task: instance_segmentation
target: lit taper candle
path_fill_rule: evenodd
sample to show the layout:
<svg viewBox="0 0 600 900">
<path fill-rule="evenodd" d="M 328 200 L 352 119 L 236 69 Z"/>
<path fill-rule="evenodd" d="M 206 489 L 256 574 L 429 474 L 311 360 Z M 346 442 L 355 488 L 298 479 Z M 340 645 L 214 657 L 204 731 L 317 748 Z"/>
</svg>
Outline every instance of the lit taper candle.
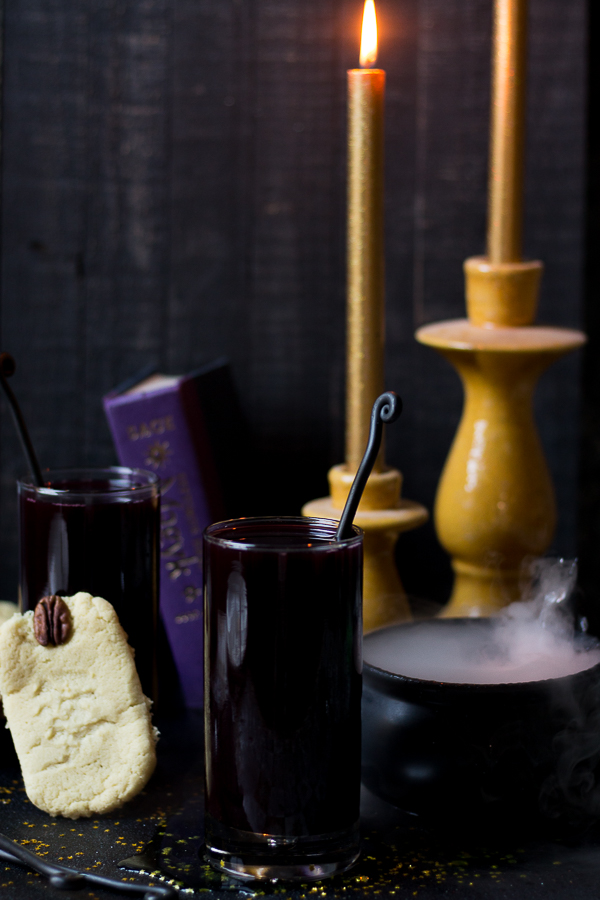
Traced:
<svg viewBox="0 0 600 900">
<path fill-rule="evenodd" d="M 377 28 L 373 0 L 365 0 L 360 55 L 361 69 L 348 70 L 348 212 L 347 235 L 347 302 L 346 463 L 350 471 L 356 472 L 368 441 L 371 407 L 384 388 L 384 243 L 383 210 L 384 169 L 383 158 L 385 71 L 371 67 L 377 58 Z M 380 471 L 383 467 L 383 447 L 373 470 Z"/>
<path fill-rule="evenodd" d="M 365 0 L 360 58 L 361 69 L 348 71 L 348 220 L 347 243 L 347 350 L 346 463 L 331 468 L 328 474 L 331 496 L 308 502 L 302 509 L 303 515 L 339 519 L 368 442 L 371 411 L 375 400 L 384 390 L 384 314 L 383 155 L 385 71 L 371 68 L 377 56 L 377 32 L 373 0 Z M 415 528 L 428 519 L 428 513 L 421 505 L 401 497 L 402 475 L 399 470 L 384 466 L 384 454 L 382 446 L 363 492 L 354 522 L 364 531 L 363 620 L 365 632 L 411 618 L 410 607 L 394 563 L 394 547 L 399 533 Z"/>
</svg>

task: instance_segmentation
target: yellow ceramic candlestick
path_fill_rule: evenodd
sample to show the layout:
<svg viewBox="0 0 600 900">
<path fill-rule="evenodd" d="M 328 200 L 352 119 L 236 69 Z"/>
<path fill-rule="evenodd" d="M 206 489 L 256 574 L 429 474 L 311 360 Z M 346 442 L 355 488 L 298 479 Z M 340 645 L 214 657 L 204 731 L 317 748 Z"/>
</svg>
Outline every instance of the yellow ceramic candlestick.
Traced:
<svg viewBox="0 0 600 900">
<path fill-rule="evenodd" d="M 495 18 L 489 192 L 488 256 L 465 261 L 467 320 L 444 322 L 419 328 L 417 340 L 435 348 L 455 366 L 463 382 L 465 397 L 463 415 L 439 484 L 435 508 L 435 522 L 439 540 L 452 557 L 455 580 L 451 599 L 443 614 L 449 616 L 490 615 L 518 597 L 521 565 L 528 556 L 544 554 L 552 540 L 556 519 L 554 492 L 533 419 L 532 398 L 539 375 L 556 359 L 585 343 L 582 332 L 553 328 L 530 327 L 535 318 L 542 262 L 521 260 L 522 189 L 525 94 L 526 0 L 495 0 Z"/>
<path fill-rule="evenodd" d="M 385 72 L 379 69 L 363 68 L 348 71 L 348 215 L 347 238 L 347 347 L 346 370 L 346 464 L 333 467 L 329 473 L 330 496 L 310 502 L 303 507 L 303 515 L 339 519 L 351 485 L 366 448 L 373 402 L 384 391 L 384 243 L 383 210 L 384 171 L 383 158 Z M 422 524 L 429 515 L 421 505 L 400 498 L 402 477 L 399 471 L 385 466 L 383 441 L 378 458 L 367 484 L 354 522 L 365 531 L 364 545 L 363 619 L 365 632 L 410 618 L 410 608 L 394 562 L 393 551 L 399 533 Z M 363 22 L 363 39 L 361 43 L 361 65 L 370 65 L 376 60 L 376 30 L 372 0 L 366 0 Z"/>
<path fill-rule="evenodd" d="M 544 554 L 552 539 L 556 521 L 554 491 L 533 419 L 532 399 L 537 379 L 552 362 L 583 343 L 585 337 L 580 332 L 554 328 L 530 327 L 499 327 L 492 329 L 473 326 L 466 319 L 425 326 L 417 332 L 417 340 L 436 348 L 457 368 L 465 389 L 465 403 L 462 418 L 440 481 L 435 504 L 435 523 L 439 540 L 452 557 L 455 579 L 451 602 L 442 614 L 452 616 L 490 615 L 519 597 L 520 566 L 527 557 Z"/>
</svg>

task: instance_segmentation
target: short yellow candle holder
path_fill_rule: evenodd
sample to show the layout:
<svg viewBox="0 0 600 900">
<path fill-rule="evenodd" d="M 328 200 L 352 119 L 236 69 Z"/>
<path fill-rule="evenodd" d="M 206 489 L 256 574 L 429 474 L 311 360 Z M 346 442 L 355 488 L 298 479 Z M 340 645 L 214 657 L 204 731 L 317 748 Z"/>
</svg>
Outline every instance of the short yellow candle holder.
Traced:
<svg viewBox="0 0 600 900">
<path fill-rule="evenodd" d="M 406 594 L 398 574 L 394 559 L 394 548 L 400 533 L 416 528 L 428 519 L 428 511 L 418 503 L 401 498 L 402 474 L 396 469 L 388 468 L 370 475 L 354 521 L 364 532 L 363 627 L 365 632 L 410 619 L 411 613 Z M 302 508 L 302 515 L 340 519 L 355 473 L 346 465 L 333 466 L 328 473 L 330 496 L 311 501 Z"/>
<path fill-rule="evenodd" d="M 538 286 L 543 265 L 538 262 L 490 263 L 486 258 L 471 258 L 465 264 L 468 321 L 464 319 L 431 324 L 417 330 L 417 340 L 438 350 L 457 370 L 466 392 L 463 414 L 438 487 L 434 516 L 439 541 L 452 557 L 455 580 L 452 595 L 442 614 L 446 616 L 491 615 L 518 597 L 521 567 L 526 557 L 544 554 L 552 539 L 557 518 L 554 491 L 533 418 L 532 399 L 539 376 L 550 364 L 585 343 L 585 335 L 579 331 L 530 325 L 535 316 Z"/>
</svg>

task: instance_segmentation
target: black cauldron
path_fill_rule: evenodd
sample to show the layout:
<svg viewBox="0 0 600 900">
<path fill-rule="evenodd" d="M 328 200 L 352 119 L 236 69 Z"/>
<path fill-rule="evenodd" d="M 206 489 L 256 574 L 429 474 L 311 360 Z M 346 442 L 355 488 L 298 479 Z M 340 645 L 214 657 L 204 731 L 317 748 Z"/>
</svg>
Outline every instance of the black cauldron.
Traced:
<svg viewBox="0 0 600 900">
<path fill-rule="evenodd" d="M 365 662 L 363 685 L 363 739 L 362 776 L 364 785 L 379 797 L 407 811 L 438 821 L 461 823 L 541 820 L 579 822 L 600 814 L 600 664 L 577 674 L 543 681 L 508 684 L 452 684 L 395 675 Z M 397 625 L 390 630 L 420 628 L 444 629 L 459 624 L 465 629 L 490 629 L 489 619 L 443 620 Z M 375 634 L 364 636 L 365 660 L 369 659 L 369 643 Z"/>
</svg>

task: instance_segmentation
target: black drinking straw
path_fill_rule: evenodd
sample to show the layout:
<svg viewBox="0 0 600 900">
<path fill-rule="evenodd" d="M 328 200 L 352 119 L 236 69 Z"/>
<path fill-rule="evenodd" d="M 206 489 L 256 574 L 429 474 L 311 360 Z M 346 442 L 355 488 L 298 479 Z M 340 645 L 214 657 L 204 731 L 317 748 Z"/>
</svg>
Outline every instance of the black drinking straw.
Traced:
<svg viewBox="0 0 600 900">
<path fill-rule="evenodd" d="M 367 447 L 349 493 L 336 533 L 336 540 L 342 540 L 350 537 L 352 524 L 366 484 L 378 454 L 381 443 L 384 423 L 391 423 L 398 419 L 402 411 L 402 402 L 399 396 L 391 390 L 379 396 L 376 400 L 372 408 L 370 429 Z"/>
<path fill-rule="evenodd" d="M 13 416 L 24 452 L 27 458 L 34 482 L 39 487 L 43 486 L 43 477 L 24 419 L 14 394 L 6 378 L 13 375 L 16 369 L 14 358 L 8 352 L 1 352 L 0 357 L 0 382 L 10 405 Z"/>
</svg>

